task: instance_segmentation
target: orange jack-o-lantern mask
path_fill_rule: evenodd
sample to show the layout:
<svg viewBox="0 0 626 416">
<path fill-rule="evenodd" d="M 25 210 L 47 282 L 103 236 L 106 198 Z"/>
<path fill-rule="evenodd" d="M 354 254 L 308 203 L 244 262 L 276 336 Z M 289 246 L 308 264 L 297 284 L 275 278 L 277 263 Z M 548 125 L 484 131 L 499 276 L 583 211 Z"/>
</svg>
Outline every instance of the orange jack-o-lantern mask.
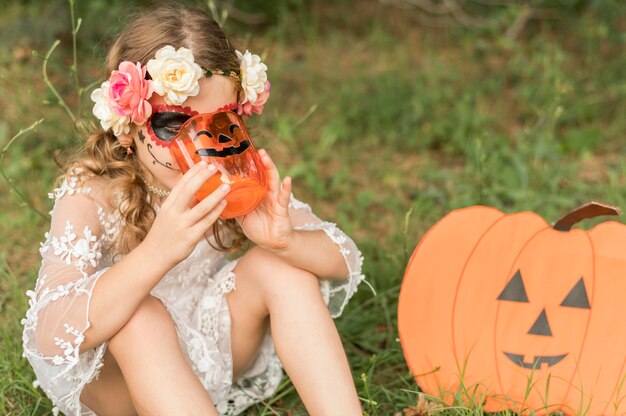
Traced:
<svg viewBox="0 0 626 416">
<path fill-rule="evenodd" d="M 209 179 L 200 189 L 197 194 L 198 199 L 202 199 L 211 193 L 223 182 L 231 183 L 231 190 L 226 197 L 227 205 L 221 215 L 222 218 L 231 218 L 247 214 L 255 208 L 265 195 L 267 182 L 265 170 L 251 140 L 244 123 L 236 113 L 230 111 L 199 114 L 190 118 L 182 125 L 169 150 L 184 174 L 194 164 L 204 160 L 217 167 L 218 173 Z"/>
</svg>

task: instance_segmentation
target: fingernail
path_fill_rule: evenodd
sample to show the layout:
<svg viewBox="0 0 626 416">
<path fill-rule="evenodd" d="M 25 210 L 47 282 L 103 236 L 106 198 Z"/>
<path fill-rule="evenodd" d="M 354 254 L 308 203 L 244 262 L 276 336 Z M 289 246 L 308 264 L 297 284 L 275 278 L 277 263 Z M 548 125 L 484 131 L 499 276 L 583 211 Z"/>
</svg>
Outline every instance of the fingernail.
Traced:
<svg viewBox="0 0 626 416">
<path fill-rule="evenodd" d="M 226 190 L 230 189 L 230 185 L 226 183 L 222 183 L 224 184 L 220 185 L 219 189 L 222 191 L 226 191 Z"/>
<path fill-rule="evenodd" d="M 201 166 L 206 166 L 207 164 L 208 163 L 204 160 L 200 160 L 202 161 L 198 162 L 198 165 Z"/>
<path fill-rule="evenodd" d="M 216 167 L 213 165 L 209 165 L 208 167 L 208 171 L 211 172 L 212 172 L 216 171 Z"/>
</svg>

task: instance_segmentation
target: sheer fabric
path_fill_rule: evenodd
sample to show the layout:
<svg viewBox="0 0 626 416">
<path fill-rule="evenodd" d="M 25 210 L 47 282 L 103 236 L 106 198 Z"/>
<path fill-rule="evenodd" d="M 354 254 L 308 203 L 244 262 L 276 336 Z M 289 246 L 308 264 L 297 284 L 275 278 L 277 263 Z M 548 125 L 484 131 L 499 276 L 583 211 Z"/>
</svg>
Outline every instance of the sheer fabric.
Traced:
<svg viewBox="0 0 626 416">
<path fill-rule="evenodd" d="M 36 375 L 35 386 L 41 388 L 54 404 L 53 413 L 62 412 L 67 415 L 96 415 L 79 400 L 83 387 L 99 375 L 108 341 L 86 351 L 80 349 L 85 332 L 90 325 L 89 308 L 94 286 L 110 267 L 122 257 L 114 250 L 113 239 L 124 228 L 123 220 L 116 209 L 107 204 L 105 196 L 106 181 L 99 177 L 91 177 L 80 187 L 75 177 L 71 177 L 49 195 L 54 202 L 50 227 L 39 249 L 42 259 L 34 289 L 26 291 L 30 304 L 23 320 L 23 356 L 29 361 Z M 251 405 L 272 396 L 283 377 L 283 370 L 274 348 L 270 330 L 266 334 L 256 360 L 236 382 L 232 383 L 232 360 L 230 338 L 230 313 L 225 295 L 237 287 L 233 269 L 239 259 L 228 260 L 225 254 L 214 249 L 202 238 L 189 257 L 170 270 L 150 292 L 163 302 L 175 323 L 182 351 L 191 367 L 210 395 L 221 415 L 237 415 Z M 337 246 L 345 260 L 350 274 L 343 280 L 319 280 L 321 292 L 333 318 L 338 317 L 364 277 L 361 271 L 363 257 L 353 241 L 333 223 L 319 219 L 306 204 L 291 195 L 289 210 L 294 228 L 305 230 L 323 230 Z"/>
</svg>

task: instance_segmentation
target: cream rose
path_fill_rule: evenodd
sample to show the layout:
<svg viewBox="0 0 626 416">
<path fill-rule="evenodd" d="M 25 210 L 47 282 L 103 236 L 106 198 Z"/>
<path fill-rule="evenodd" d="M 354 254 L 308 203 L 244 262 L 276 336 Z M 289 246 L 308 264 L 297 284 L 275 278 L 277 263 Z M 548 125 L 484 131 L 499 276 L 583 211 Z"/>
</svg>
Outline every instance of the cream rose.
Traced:
<svg viewBox="0 0 626 416">
<path fill-rule="evenodd" d="M 182 47 L 176 50 L 171 45 L 167 45 L 157 51 L 155 59 L 150 59 L 147 63 L 147 70 L 152 79 L 152 85 L 154 92 L 164 97 L 165 102 L 169 105 L 180 105 L 190 96 L 196 96 L 199 91 L 199 85 L 198 81 L 203 75 L 203 71 L 200 66 L 195 63 L 192 53 L 189 49 Z"/>
<path fill-rule="evenodd" d="M 94 102 L 93 113 L 100 121 L 101 126 L 106 130 L 112 128 L 114 134 L 118 136 L 129 133 L 130 129 L 129 123 L 130 117 L 116 113 L 109 104 L 109 80 L 102 83 L 101 87 L 96 89 L 92 92 L 90 97 Z"/>
<path fill-rule="evenodd" d="M 240 51 L 235 51 L 240 61 L 241 76 L 241 80 L 244 93 L 244 100 L 239 104 L 243 104 L 249 101 L 252 103 L 256 102 L 259 95 L 264 92 L 266 87 L 267 75 L 267 66 L 263 63 L 258 55 L 252 54 L 247 50 L 243 55 Z"/>
</svg>

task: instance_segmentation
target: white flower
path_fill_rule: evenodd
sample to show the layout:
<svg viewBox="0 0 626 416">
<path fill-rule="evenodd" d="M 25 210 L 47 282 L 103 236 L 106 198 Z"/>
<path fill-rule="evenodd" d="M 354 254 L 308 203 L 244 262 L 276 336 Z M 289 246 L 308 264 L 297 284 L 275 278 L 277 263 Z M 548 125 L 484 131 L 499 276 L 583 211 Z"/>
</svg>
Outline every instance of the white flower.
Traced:
<svg viewBox="0 0 626 416">
<path fill-rule="evenodd" d="M 249 101 L 249 102 L 253 103 L 257 101 L 258 95 L 264 92 L 266 86 L 267 76 L 267 66 L 263 63 L 258 55 L 252 54 L 247 50 L 243 55 L 240 51 L 235 51 L 237 56 L 240 60 L 241 80 L 244 93 L 244 99 L 241 104 Z"/>
<path fill-rule="evenodd" d="M 155 59 L 150 59 L 147 64 L 147 70 L 152 79 L 152 84 L 154 92 L 164 97 L 165 102 L 169 105 L 181 105 L 188 97 L 197 95 L 199 91 L 199 85 L 198 80 L 204 75 L 201 67 L 194 62 L 194 57 L 189 49 L 182 47 L 176 50 L 171 45 L 167 45 L 157 51 Z"/>
<path fill-rule="evenodd" d="M 110 107 L 108 99 L 109 81 L 106 81 L 102 83 L 101 87 L 94 90 L 91 94 L 91 98 L 94 102 L 93 113 L 100 121 L 101 126 L 106 130 L 112 127 L 114 135 L 128 134 L 130 130 L 130 126 L 129 124 L 130 118 L 127 116 L 118 114 Z"/>
</svg>

